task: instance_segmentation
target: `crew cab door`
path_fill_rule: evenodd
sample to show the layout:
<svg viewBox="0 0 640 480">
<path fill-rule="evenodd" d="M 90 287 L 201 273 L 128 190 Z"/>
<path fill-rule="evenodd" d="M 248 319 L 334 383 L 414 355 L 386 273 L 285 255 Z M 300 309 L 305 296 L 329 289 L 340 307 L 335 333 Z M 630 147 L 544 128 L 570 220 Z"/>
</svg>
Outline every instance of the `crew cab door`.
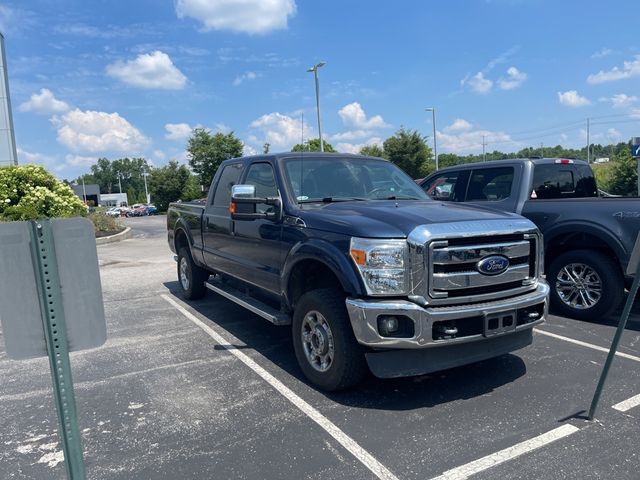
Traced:
<svg viewBox="0 0 640 480">
<path fill-rule="evenodd" d="M 213 270 L 226 273 L 234 270 L 235 265 L 230 250 L 232 225 L 229 209 L 229 205 L 231 198 L 231 187 L 238 183 L 243 170 L 243 163 L 239 161 L 225 165 L 214 181 L 214 185 L 208 199 L 208 204 L 203 215 L 202 224 L 202 229 L 204 248 L 204 260 L 207 266 Z"/>
<path fill-rule="evenodd" d="M 238 220 L 232 221 L 232 237 L 227 248 L 236 263 L 233 272 L 233 276 L 277 295 L 280 295 L 280 273 L 283 256 L 282 251 L 282 223 L 280 219 L 276 221 L 269 219 L 257 219 L 255 220 Z M 279 197 L 273 166 L 267 161 L 256 161 L 249 165 L 241 183 L 255 186 L 256 197 Z M 257 204 L 255 213 L 265 213 L 279 207 L 265 204 Z"/>
</svg>

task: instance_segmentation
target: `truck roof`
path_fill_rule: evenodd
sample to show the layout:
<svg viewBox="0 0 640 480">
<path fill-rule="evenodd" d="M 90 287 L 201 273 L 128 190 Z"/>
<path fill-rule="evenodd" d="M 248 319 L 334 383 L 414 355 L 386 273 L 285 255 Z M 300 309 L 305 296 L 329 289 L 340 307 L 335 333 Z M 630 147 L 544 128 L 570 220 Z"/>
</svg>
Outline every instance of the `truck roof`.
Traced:
<svg viewBox="0 0 640 480">
<path fill-rule="evenodd" d="M 561 160 L 569 160 L 572 164 L 589 165 L 586 161 L 578 159 L 557 157 L 540 158 L 536 157 L 534 158 L 515 158 L 489 161 L 485 162 L 478 162 L 464 163 L 444 168 L 439 169 L 438 172 L 457 169 L 458 168 L 466 168 L 470 166 L 480 165 L 481 166 L 498 166 L 510 163 L 525 163 L 529 162 L 535 165 L 560 163 Z"/>
<path fill-rule="evenodd" d="M 319 158 L 317 157 L 328 158 L 352 158 L 363 159 L 367 158 L 369 159 L 373 158 L 386 161 L 388 160 L 377 157 L 366 156 L 348 153 L 330 152 L 308 152 L 285 152 L 262 154 L 233 158 L 225 161 L 226 162 L 241 160 L 254 160 L 258 159 L 269 160 L 276 160 L 288 158 L 312 157 Z"/>
</svg>

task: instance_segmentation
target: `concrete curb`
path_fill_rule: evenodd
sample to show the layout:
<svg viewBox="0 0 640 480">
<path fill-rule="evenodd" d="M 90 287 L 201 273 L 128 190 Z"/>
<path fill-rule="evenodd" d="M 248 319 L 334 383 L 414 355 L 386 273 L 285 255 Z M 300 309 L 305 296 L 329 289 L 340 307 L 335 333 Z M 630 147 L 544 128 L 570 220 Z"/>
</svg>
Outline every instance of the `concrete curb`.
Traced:
<svg viewBox="0 0 640 480">
<path fill-rule="evenodd" d="M 117 242 L 131 238 L 132 235 L 130 227 L 126 227 L 123 231 L 117 234 L 109 236 L 104 237 L 96 238 L 96 244 L 99 245 L 107 244 Z"/>
</svg>

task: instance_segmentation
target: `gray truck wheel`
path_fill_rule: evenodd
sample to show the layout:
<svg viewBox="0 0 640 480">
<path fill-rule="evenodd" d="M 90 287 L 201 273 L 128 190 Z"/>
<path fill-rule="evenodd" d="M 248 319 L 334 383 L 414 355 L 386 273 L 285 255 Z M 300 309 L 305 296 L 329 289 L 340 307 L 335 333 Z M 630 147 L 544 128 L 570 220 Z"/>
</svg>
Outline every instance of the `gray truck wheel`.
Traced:
<svg viewBox="0 0 640 480">
<path fill-rule="evenodd" d="M 599 252 L 591 250 L 577 250 L 564 253 L 559 256 L 551 263 L 547 275 L 547 279 L 551 287 L 551 304 L 554 311 L 558 314 L 583 320 L 597 321 L 608 317 L 621 303 L 624 290 L 624 280 L 619 268 L 614 261 Z"/>
<path fill-rule="evenodd" d="M 181 247 L 178 253 L 177 267 L 178 279 L 183 298 L 190 300 L 194 300 L 203 297 L 206 292 L 205 282 L 210 276 L 208 272 L 195 264 L 192 259 L 189 250 L 185 247 Z"/>
<path fill-rule="evenodd" d="M 334 391 L 352 387 L 361 381 L 367 370 L 362 347 L 357 342 L 352 331 L 345 305 L 345 296 L 341 291 L 334 289 L 318 289 L 305 293 L 297 303 L 293 317 L 292 328 L 293 343 L 297 360 L 304 374 L 313 384 L 326 391 Z"/>
</svg>

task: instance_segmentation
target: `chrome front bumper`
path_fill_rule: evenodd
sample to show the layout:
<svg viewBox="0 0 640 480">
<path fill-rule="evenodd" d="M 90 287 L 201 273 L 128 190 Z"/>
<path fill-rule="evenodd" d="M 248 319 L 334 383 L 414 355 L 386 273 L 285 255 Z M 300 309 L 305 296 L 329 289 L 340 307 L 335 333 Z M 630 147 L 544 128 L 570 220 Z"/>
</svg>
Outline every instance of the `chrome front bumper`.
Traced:
<svg viewBox="0 0 640 480">
<path fill-rule="evenodd" d="M 347 298 L 346 304 L 351 323 L 356 339 L 360 344 L 375 348 L 396 349 L 420 349 L 482 340 L 490 337 L 484 334 L 476 334 L 440 340 L 433 340 L 433 322 L 465 319 L 473 317 L 485 317 L 503 312 L 515 312 L 530 307 L 543 304 L 543 313 L 542 317 L 521 325 L 517 325 L 512 329 L 498 335 L 504 335 L 529 329 L 543 322 L 548 313 L 548 303 L 549 285 L 540 279 L 535 290 L 522 295 L 490 302 L 442 307 L 422 307 L 407 300 L 378 300 Z M 378 317 L 382 315 L 403 315 L 413 320 L 415 329 L 414 336 L 410 338 L 394 338 L 381 336 L 378 331 Z"/>
</svg>

